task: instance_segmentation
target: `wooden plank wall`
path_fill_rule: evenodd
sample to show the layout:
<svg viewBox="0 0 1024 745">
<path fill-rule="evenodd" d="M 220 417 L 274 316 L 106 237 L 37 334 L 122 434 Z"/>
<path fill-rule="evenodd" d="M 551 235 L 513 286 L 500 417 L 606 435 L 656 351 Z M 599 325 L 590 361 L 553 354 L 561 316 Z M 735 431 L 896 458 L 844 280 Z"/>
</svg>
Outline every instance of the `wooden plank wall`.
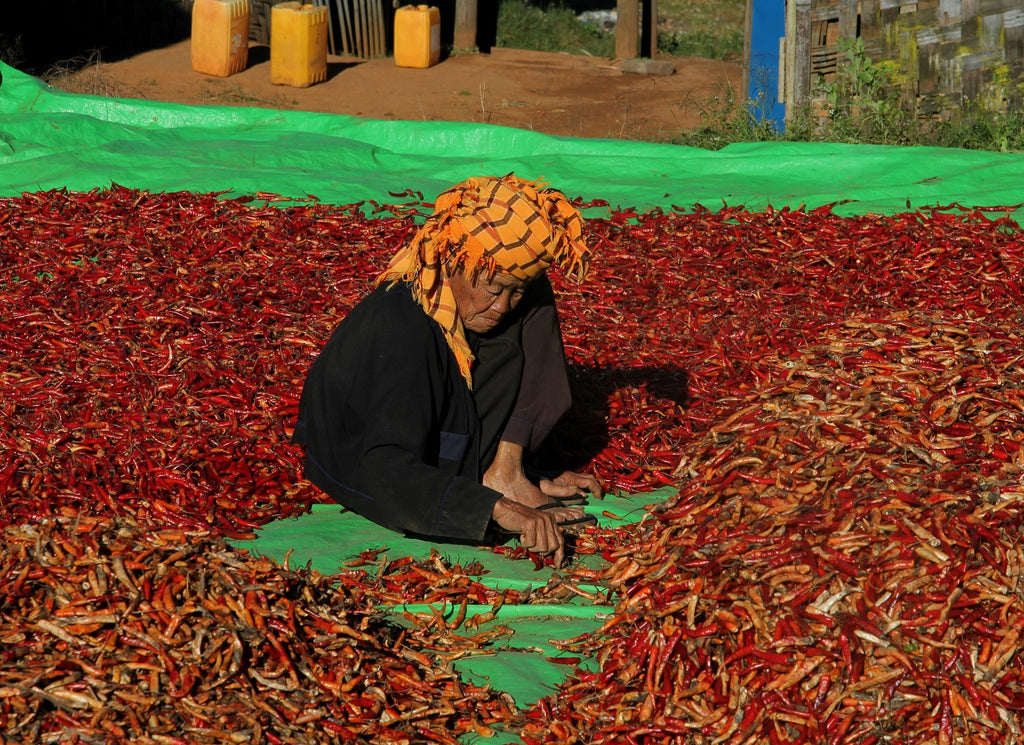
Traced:
<svg viewBox="0 0 1024 745">
<path fill-rule="evenodd" d="M 1024 3 L 1019 0 L 851 0 L 812 0 L 812 76 L 821 75 L 828 81 L 836 72 L 838 39 L 862 37 L 865 53 L 874 63 L 885 67 L 902 87 L 904 100 L 916 103 L 920 116 L 954 117 L 969 102 L 993 111 L 1019 111 L 1024 109 Z"/>
</svg>

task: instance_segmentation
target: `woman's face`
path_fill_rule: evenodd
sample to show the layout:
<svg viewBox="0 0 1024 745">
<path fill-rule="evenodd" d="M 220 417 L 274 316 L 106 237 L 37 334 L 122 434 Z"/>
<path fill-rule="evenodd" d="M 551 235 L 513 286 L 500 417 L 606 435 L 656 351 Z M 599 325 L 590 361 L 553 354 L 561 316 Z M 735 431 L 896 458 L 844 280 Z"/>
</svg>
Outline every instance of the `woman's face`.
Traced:
<svg viewBox="0 0 1024 745">
<path fill-rule="evenodd" d="M 461 271 L 454 271 L 448 276 L 456 302 L 457 310 L 465 328 L 476 333 L 486 333 L 497 327 L 505 316 L 514 309 L 521 299 L 527 283 L 506 274 L 496 273 L 494 277 L 489 279 L 479 274 L 475 279 L 465 276 Z"/>
</svg>

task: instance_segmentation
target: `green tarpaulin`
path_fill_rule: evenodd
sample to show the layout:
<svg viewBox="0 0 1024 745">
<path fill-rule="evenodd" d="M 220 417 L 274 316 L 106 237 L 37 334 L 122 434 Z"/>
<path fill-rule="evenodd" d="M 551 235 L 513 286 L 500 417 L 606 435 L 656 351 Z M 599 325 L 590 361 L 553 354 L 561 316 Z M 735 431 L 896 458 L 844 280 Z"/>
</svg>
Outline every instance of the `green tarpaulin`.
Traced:
<svg viewBox="0 0 1024 745">
<path fill-rule="evenodd" d="M 188 107 L 151 102 L 62 94 L 0 63 L 0 193 L 10 195 L 57 188 L 84 190 L 116 184 L 155 191 L 227 191 L 231 196 L 267 192 L 299 199 L 312 195 L 328 203 L 347 204 L 363 200 L 395 202 L 389 193 L 413 189 L 427 198 L 470 175 L 515 173 L 528 178 L 542 177 L 571 196 L 637 208 L 744 205 L 750 208 L 835 204 L 838 214 L 888 213 L 955 202 L 973 206 L 1014 205 L 1024 201 L 1024 153 L 1005 154 L 945 149 L 787 143 L 735 144 L 715 152 L 677 146 L 626 141 L 559 138 L 517 129 L 461 123 L 377 121 L 342 116 L 234 107 Z"/>
<path fill-rule="evenodd" d="M 531 561 L 513 560 L 488 549 L 468 546 L 442 545 L 398 535 L 335 506 L 321 505 L 301 517 L 277 521 L 261 529 L 255 540 L 236 545 L 281 561 L 288 555 L 291 565 L 310 565 L 326 575 L 340 571 L 342 563 L 365 549 L 387 549 L 379 555 L 385 560 L 407 556 L 427 559 L 436 548 L 446 560 L 465 566 L 473 561 L 483 566 L 483 575 L 474 578 L 491 588 L 524 590 L 545 586 L 553 575 L 550 569 L 537 570 Z M 528 706 L 554 690 L 569 668 L 557 660 L 564 655 L 552 641 L 568 639 L 599 628 L 611 606 L 582 599 L 575 602 L 557 605 L 502 606 L 495 620 L 514 632 L 492 643 L 483 654 L 457 659 L 455 669 L 477 684 L 488 684 L 511 695 L 520 706 Z M 590 502 L 584 510 L 606 527 L 641 521 L 648 513 L 646 508 L 675 494 L 670 488 L 646 494 L 629 496 L 611 496 Z M 397 621 L 403 612 L 454 615 L 457 609 L 432 606 L 409 605 L 393 608 Z M 575 558 L 576 563 L 595 568 L 603 563 L 599 556 L 586 555 Z M 492 608 L 470 606 L 466 613 L 467 619 Z M 603 588 L 595 587 L 587 589 L 598 595 Z M 519 741 L 513 735 L 508 742 Z"/>
</svg>

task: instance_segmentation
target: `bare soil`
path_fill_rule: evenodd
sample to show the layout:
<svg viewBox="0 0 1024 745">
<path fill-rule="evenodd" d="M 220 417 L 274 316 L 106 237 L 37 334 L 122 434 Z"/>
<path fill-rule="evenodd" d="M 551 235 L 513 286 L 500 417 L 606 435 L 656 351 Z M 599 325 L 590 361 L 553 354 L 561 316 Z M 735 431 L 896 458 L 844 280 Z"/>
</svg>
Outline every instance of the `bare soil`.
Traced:
<svg viewBox="0 0 1024 745">
<path fill-rule="evenodd" d="M 304 88 L 271 84 L 268 47 L 252 45 L 246 70 L 222 79 L 193 71 L 188 40 L 111 63 L 97 62 L 55 84 L 69 91 L 196 105 L 233 105 L 342 114 L 372 119 L 430 121 L 460 121 L 514 127 L 562 136 L 668 141 L 682 131 L 700 126 L 702 114 L 716 97 L 732 97 L 741 90 L 742 69 L 738 63 L 696 58 L 658 57 L 673 62 L 674 75 L 651 75 L 623 72 L 618 61 L 585 56 L 496 48 L 487 53 L 454 55 L 426 69 L 398 68 L 392 58 L 363 60 L 330 57 L 326 81 Z"/>
</svg>

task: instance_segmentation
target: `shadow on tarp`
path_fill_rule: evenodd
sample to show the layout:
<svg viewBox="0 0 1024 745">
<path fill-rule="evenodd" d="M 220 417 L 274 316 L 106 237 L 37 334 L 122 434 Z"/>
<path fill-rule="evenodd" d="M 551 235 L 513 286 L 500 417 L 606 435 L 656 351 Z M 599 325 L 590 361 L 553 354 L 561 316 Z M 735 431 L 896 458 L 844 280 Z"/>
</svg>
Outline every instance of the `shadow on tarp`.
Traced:
<svg viewBox="0 0 1024 745">
<path fill-rule="evenodd" d="M 370 549 L 387 549 L 378 559 L 392 560 L 408 556 L 426 560 L 435 549 L 450 563 L 480 563 L 484 574 L 473 579 L 498 590 L 544 587 L 555 571 L 547 567 L 538 570 L 530 560 L 513 560 L 488 548 L 410 538 L 384 528 L 336 505 L 315 505 L 310 513 L 294 518 L 281 519 L 263 526 L 252 540 L 234 542 L 233 546 L 283 562 L 287 556 L 290 567 L 308 565 L 322 574 L 334 574 L 345 568 L 343 564 Z M 457 671 L 469 680 L 510 694 L 520 708 L 527 708 L 541 698 L 554 692 L 572 667 L 556 661 L 563 654 L 551 641 L 571 638 L 598 629 L 612 606 L 590 604 L 581 598 L 569 603 L 554 605 L 506 605 L 499 609 L 493 622 L 479 625 L 481 632 L 499 623 L 512 629 L 513 634 L 499 638 L 481 654 L 460 658 L 453 663 Z M 639 522 L 649 514 L 647 506 L 660 503 L 676 495 L 677 489 L 667 488 L 648 493 L 622 496 L 609 495 L 604 500 L 592 500 L 584 509 L 606 527 L 619 527 Z M 432 613 L 441 610 L 453 615 L 457 609 L 418 604 L 391 608 L 396 623 L 405 623 L 403 612 Z M 600 556 L 582 555 L 572 559 L 580 565 L 596 569 L 606 564 Z M 466 617 L 491 610 L 490 606 L 469 606 Z M 491 743 L 519 741 L 490 738 L 485 741 Z"/>
<path fill-rule="evenodd" d="M 782 142 L 732 144 L 716 152 L 668 144 L 556 137 L 514 128 L 465 123 L 367 120 L 348 116 L 240 107 L 182 105 L 61 93 L 0 62 L 0 197 L 54 189 L 84 191 L 116 185 L 155 192 L 223 192 L 227 197 L 269 193 L 300 200 L 312 195 L 329 204 L 351 204 L 366 200 L 393 205 L 393 194 L 412 189 L 429 201 L 446 188 L 471 176 L 515 173 L 526 178 L 543 178 L 570 196 L 635 209 L 743 206 L 752 210 L 834 204 L 837 215 L 890 214 L 952 203 L 990 207 L 1020 204 L 1024 153 L 997 153 L 937 148 Z"/>
<path fill-rule="evenodd" d="M 654 399 L 667 401 L 685 409 L 691 401 L 690 376 L 685 369 L 677 367 L 655 366 L 594 368 L 569 361 L 568 373 L 572 395 L 572 407 L 562 416 L 535 457 L 534 465 L 542 471 L 582 470 L 610 444 L 609 420 L 622 414 L 613 412 L 611 403 L 616 392 L 642 388 Z"/>
</svg>

